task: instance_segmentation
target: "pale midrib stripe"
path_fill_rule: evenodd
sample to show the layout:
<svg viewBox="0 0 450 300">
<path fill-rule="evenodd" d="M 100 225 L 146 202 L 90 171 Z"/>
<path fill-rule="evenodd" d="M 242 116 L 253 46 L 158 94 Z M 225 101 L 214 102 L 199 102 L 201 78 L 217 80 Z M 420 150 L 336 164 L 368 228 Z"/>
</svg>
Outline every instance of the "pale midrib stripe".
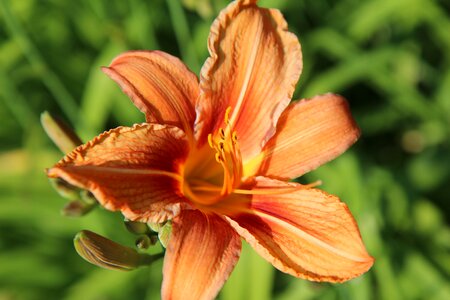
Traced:
<svg viewBox="0 0 450 300">
<path fill-rule="evenodd" d="M 247 67 L 244 79 L 244 83 L 241 89 L 236 105 L 233 110 L 232 115 L 230 119 L 230 124 L 232 128 L 236 119 L 239 114 L 242 107 L 243 101 L 245 97 L 250 79 L 255 66 L 256 58 L 261 40 L 262 32 L 262 26 L 263 20 L 259 19 L 258 22 L 256 32 L 256 37 L 254 41 L 252 51 L 250 56 L 249 63 Z"/>
<path fill-rule="evenodd" d="M 360 257 L 352 255 L 344 251 L 334 247 L 311 235 L 303 231 L 291 224 L 266 213 L 259 211 L 253 211 L 253 213 L 260 216 L 264 219 L 265 218 L 281 226 L 289 229 L 294 232 L 301 237 L 309 242 L 325 249 L 332 253 L 353 261 L 360 262 L 367 262 L 367 259 Z"/>
<path fill-rule="evenodd" d="M 181 182 L 183 181 L 183 177 L 180 175 L 172 172 L 160 170 L 148 169 L 138 169 L 110 167 L 94 166 L 66 166 L 62 169 L 82 169 L 95 172 L 105 172 L 118 174 L 141 175 L 145 175 L 166 176 L 174 179 Z"/>
<path fill-rule="evenodd" d="M 298 142 L 303 139 L 309 139 L 313 136 L 316 136 L 320 129 L 319 126 L 316 126 L 316 129 L 310 129 L 307 131 L 301 131 L 301 130 L 292 138 L 283 139 L 283 141 L 266 150 L 264 155 L 268 156 L 274 153 L 275 152 L 280 152 L 286 149 L 291 148 Z M 307 134 L 303 133 L 306 132 Z"/>
</svg>

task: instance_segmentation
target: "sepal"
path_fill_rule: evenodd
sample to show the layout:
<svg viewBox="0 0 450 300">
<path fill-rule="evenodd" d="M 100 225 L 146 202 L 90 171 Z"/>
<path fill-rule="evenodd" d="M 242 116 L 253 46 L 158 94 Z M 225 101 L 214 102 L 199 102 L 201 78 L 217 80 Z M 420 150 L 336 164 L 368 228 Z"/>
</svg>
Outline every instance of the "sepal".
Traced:
<svg viewBox="0 0 450 300">
<path fill-rule="evenodd" d="M 159 229 L 158 234 L 158 238 L 161 244 L 164 248 L 166 248 L 169 242 L 170 237 L 172 229 L 172 225 L 171 221 L 168 221 Z"/>
</svg>

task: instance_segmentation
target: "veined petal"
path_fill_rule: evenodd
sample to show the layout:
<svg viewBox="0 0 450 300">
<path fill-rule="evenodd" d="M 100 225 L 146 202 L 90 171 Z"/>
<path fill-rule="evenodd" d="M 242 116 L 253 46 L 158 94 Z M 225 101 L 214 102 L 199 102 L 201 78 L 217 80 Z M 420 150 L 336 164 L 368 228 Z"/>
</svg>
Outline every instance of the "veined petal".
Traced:
<svg viewBox="0 0 450 300">
<path fill-rule="evenodd" d="M 247 208 L 235 207 L 235 213 L 230 215 L 230 223 L 243 238 L 262 256 L 280 270 L 298 277 L 316 281 L 342 282 L 360 275 L 368 270 L 373 265 L 373 258 L 367 254 L 356 223 L 346 205 L 336 197 L 317 189 L 305 188 L 300 188 L 295 191 L 276 195 L 253 195 Z M 255 191 L 271 188 L 290 188 L 298 184 L 282 182 L 258 176 Z"/>
<path fill-rule="evenodd" d="M 140 110 L 145 113 L 147 122 L 151 122 L 174 125 L 184 130 L 188 135 L 192 134 L 192 130 L 195 117 L 195 102 L 199 94 L 198 79 L 179 59 L 166 53 L 159 51 L 131 51 L 120 55 L 113 60 L 110 66 L 102 69 L 106 74 L 118 83 L 123 90 Z"/>
<path fill-rule="evenodd" d="M 282 178 L 296 178 L 339 156 L 357 140 L 360 134 L 360 130 L 352 117 L 346 101 L 343 97 L 332 94 L 327 94 L 304 100 L 290 105 L 286 111 L 282 114 L 277 125 L 277 132 L 266 145 L 262 153 L 251 162 L 243 169 L 247 176 L 254 174 Z"/>
<path fill-rule="evenodd" d="M 181 194 L 180 189 L 182 185 L 181 168 L 188 154 L 189 147 L 184 133 L 176 127 L 144 123 L 131 128 L 125 127 L 116 128 L 100 135 L 88 143 L 77 148 L 65 157 L 52 168 L 48 170 L 48 177 L 59 177 L 74 185 L 91 191 L 99 202 L 107 209 L 115 211 L 120 210 L 128 219 L 133 220 L 160 222 L 179 214 L 180 209 L 189 205 Z"/>
<path fill-rule="evenodd" d="M 201 94 L 197 106 L 198 114 L 196 124 L 200 143 L 205 140 L 208 133 L 214 132 L 223 126 L 224 115 L 227 108 L 231 107 L 229 118 L 232 129 L 236 131 L 244 161 L 258 153 L 267 141 L 273 134 L 278 118 L 290 101 L 302 69 L 302 59 L 300 45 L 295 35 L 287 31 L 287 24 L 279 10 L 259 8 L 255 5 L 256 1 L 235 1 L 225 8 L 212 25 L 208 42 L 210 56 L 202 67 L 200 84 Z"/>
<path fill-rule="evenodd" d="M 224 219 L 214 214 L 204 214 L 197 210 L 184 211 L 174 220 L 171 235 L 164 260 L 162 294 L 162 299 L 213 299 L 218 293 L 234 267 L 239 257 L 241 248 L 241 241 L 239 236 Z"/>
</svg>

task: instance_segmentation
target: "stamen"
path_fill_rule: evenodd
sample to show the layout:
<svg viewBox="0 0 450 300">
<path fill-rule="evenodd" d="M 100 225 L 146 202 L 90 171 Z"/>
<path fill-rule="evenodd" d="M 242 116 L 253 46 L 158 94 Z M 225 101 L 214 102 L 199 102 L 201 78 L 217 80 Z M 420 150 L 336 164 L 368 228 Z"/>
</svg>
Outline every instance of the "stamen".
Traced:
<svg viewBox="0 0 450 300">
<path fill-rule="evenodd" d="M 237 134 L 235 130 L 232 134 L 232 140 L 235 145 L 237 142 Z"/>
<path fill-rule="evenodd" d="M 229 194 L 230 190 L 232 187 L 233 183 L 233 179 L 227 167 L 228 166 L 225 166 L 224 162 L 221 162 L 224 169 L 224 180 L 221 192 L 221 195 L 224 195 Z"/>
<path fill-rule="evenodd" d="M 212 136 L 211 132 L 209 135 L 208 133 L 208 143 L 211 148 L 214 148 Z"/>
<path fill-rule="evenodd" d="M 190 185 L 185 185 L 183 191 L 188 198 L 197 203 L 206 204 L 208 204 L 209 201 L 205 201 L 202 197 L 198 197 L 191 189 L 189 186 Z"/>
<path fill-rule="evenodd" d="M 231 109 L 231 107 L 228 107 L 225 112 L 224 120 L 225 128 L 219 128 L 215 135 L 211 134 L 208 135 L 208 143 L 210 147 L 216 151 L 215 158 L 218 163 L 220 163 L 223 168 L 223 185 L 221 189 L 221 195 L 225 195 L 231 193 L 233 189 L 239 185 L 242 175 L 242 160 L 237 141 L 237 132 L 231 132 L 229 120 Z"/>
<path fill-rule="evenodd" d="M 226 108 L 224 120 L 225 125 L 229 125 L 230 121 L 229 117 L 231 110 L 231 106 L 230 106 Z"/>
<path fill-rule="evenodd" d="M 225 132 L 223 128 L 220 128 L 219 131 L 220 137 L 223 139 L 225 139 Z"/>
<path fill-rule="evenodd" d="M 238 194 L 251 195 L 276 195 L 289 193 L 304 189 L 307 189 L 311 187 L 311 185 L 316 184 L 316 183 L 305 185 L 299 185 L 288 187 L 270 187 L 266 188 L 246 189 L 233 189 L 232 193 Z M 191 189 L 198 191 L 208 191 L 212 192 L 216 191 L 221 191 L 222 188 L 212 185 L 208 186 L 196 186 Z"/>
<path fill-rule="evenodd" d="M 222 153 L 224 152 L 224 142 L 222 141 L 218 143 L 219 148 Z"/>
<path fill-rule="evenodd" d="M 193 191 L 197 191 L 214 192 L 218 192 L 222 190 L 222 187 L 214 186 L 195 186 L 191 188 Z"/>
<path fill-rule="evenodd" d="M 214 184 L 207 181 L 195 179 L 190 179 L 189 182 L 192 186 L 192 183 L 196 188 L 201 186 L 206 187 L 204 186 L 215 187 L 217 189 L 218 189 L 222 188 Z"/>
<path fill-rule="evenodd" d="M 233 146 L 233 150 L 235 155 L 233 155 L 233 163 L 238 166 L 241 166 L 238 168 L 236 168 L 236 176 L 241 179 L 243 171 L 242 164 L 242 157 L 240 153 L 240 150 L 239 145 L 237 142 L 237 136 L 236 132 L 233 132 L 232 137 L 233 138 L 234 136 Z"/>
<path fill-rule="evenodd" d="M 276 195 L 289 193 L 306 188 L 303 186 L 296 186 L 294 187 L 290 187 L 270 188 L 262 188 L 250 190 L 242 189 L 235 189 L 234 188 L 233 193 L 239 194 L 250 195 Z"/>
</svg>

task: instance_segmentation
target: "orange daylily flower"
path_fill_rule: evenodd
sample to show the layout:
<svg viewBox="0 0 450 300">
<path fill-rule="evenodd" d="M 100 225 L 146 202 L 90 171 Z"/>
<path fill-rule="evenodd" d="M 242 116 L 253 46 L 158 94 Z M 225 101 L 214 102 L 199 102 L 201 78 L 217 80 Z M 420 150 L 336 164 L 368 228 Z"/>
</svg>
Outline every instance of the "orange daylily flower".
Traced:
<svg viewBox="0 0 450 300">
<path fill-rule="evenodd" d="M 127 219 L 145 222 L 161 222 L 172 219 L 172 231 L 164 260 L 162 294 L 163 299 L 213 298 L 219 291 L 238 260 L 242 237 L 263 257 L 280 270 L 298 277 L 316 281 L 342 282 L 366 272 L 373 265 L 373 258 L 367 253 L 355 221 L 346 205 L 334 196 L 308 185 L 289 182 L 339 155 L 358 139 L 360 132 L 351 115 L 345 99 L 332 93 L 289 104 L 302 69 L 302 59 L 300 45 L 295 35 L 287 31 L 287 25 L 279 10 L 259 8 L 254 0 L 244 0 L 231 3 L 213 23 L 208 42 L 210 54 L 201 71 L 200 80 L 177 58 L 159 51 L 132 51 L 120 55 L 103 71 L 117 82 L 138 108 L 145 114 L 147 122 L 131 127 L 120 127 L 104 133 L 74 150 L 48 171 L 48 176 L 61 178 L 72 184 L 91 191 L 102 205 L 109 210 L 121 211 Z"/>
</svg>

